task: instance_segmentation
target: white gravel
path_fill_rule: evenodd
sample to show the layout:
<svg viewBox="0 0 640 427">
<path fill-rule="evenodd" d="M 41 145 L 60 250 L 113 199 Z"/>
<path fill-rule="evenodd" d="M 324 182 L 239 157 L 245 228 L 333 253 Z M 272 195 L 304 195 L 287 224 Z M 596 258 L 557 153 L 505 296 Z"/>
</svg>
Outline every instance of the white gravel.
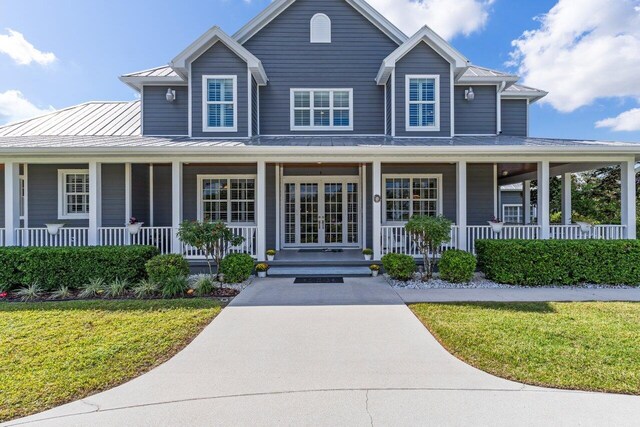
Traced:
<svg viewBox="0 0 640 427">
<path fill-rule="evenodd" d="M 251 284 L 255 276 L 250 276 L 247 280 L 241 283 L 231 284 L 216 282 L 216 287 L 224 288 L 229 289 L 233 289 L 239 291 L 241 291 Z M 195 275 L 190 275 L 188 279 L 190 287 L 194 287 L 198 280 L 203 277 L 208 277 L 208 274 L 193 274 Z"/>
</svg>

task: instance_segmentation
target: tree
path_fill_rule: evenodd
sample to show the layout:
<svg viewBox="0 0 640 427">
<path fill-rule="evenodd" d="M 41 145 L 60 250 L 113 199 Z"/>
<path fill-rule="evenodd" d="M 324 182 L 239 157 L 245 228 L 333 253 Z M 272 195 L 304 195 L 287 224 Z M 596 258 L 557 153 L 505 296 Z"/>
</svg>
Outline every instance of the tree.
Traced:
<svg viewBox="0 0 640 427">
<path fill-rule="evenodd" d="M 231 247 L 239 245 L 244 241 L 244 237 L 234 235 L 232 230 L 227 227 L 225 223 L 218 221 L 212 222 L 184 221 L 180 226 L 178 233 L 178 237 L 183 243 L 201 251 L 204 255 L 209 268 L 210 275 L 213 277 L 212 260 L 219 271 L 220 262 Z"/>
<path fill-rule="evenodd" d="M 405 229 L 409 234 L 422 255 L 425 274 L 423 276 L 423 280 L 432 278 L 436 260 L 441 245 L 450 241 L 451 230 L 452 222 L 441 216 L 414 216 L 405 224 Z"/>
</svg>

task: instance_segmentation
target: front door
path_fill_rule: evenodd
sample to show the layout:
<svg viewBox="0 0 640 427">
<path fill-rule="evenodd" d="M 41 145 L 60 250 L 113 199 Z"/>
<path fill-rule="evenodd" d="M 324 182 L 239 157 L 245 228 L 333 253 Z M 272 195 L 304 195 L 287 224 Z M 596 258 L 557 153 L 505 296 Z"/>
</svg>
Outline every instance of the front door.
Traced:
<svg viewBox="0 0 640 427">
<path fill-rule="evenodd" d="M 359 185 L 357 177 L 353 178 L 345 178 L 339 177 L 331 178 L 297 177 L 295 178 L 285 178 L 283 188 L 283 201 L 282 236 L 285 247 L 325 246 L 359 246 Z"/>
</svg>

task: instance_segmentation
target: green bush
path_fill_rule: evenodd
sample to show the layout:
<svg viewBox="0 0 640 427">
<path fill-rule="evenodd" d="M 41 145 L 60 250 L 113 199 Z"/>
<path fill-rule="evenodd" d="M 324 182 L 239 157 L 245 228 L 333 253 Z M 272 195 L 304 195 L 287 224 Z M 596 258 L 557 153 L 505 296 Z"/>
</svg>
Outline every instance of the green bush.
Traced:
<svg viewBox="0 0 640 427">
<path fill-rule="evenodd" d="M 157 255 L 158 251 L 155 247 L 145 246 L 105 246 L 101 247 L 12 247 L 0 248 L 0 287 L 7 290 L 34 283 L 38 283 L 44 291 L 54 291 L 63 286 L 76 289 L 88 282 L 89 278 L 99 277 L 109 282 L 117 278 L 134 282 L 146 277 L 145 266 L 146 261 Z"/>
<path fill-rule="evenodd" d="M 475 256 L 472 254 L 464 251 L 451 249 L 445 251 L 440 258 L 438 265 L 441 279 L 454 283 L 467 283 L 472 279 L 476 269 L 477 263 Z"/>
<path fill-rule="evenodd" d="M 416 261 L 412 256 L 403 254 L 390 253 L 383 256 L 381 260 L 385 270 L 390 277 L 397 280 L 406 281 L 411 279 L 416 269 Z"/>
<path fill-rule="evenodd" d="M 187 277 L 183 276 L 175 275 L 177 276 L 168 277 L 161 285 L 161 293 L 164 298 L 172 298 L 179 297 L 183 296 L 185 292 L 189 289 Z"/>
<path fill-rule="evenodd" d="M 164 255 L 159 255 L 153 258 L 146 263 L 146 269 L 148 276 L 151 281 L 163 286 L 164 283 L 176 277 L 187 277 L 190 271 L 188 262 L 182 255 L 174 254 L 166 254 Z"/>
<path fill-rule="evenodd" d="M 228 254 L 221 262 L 220 267 L 220 273 L 224 275 L 224 282 L 229 283 L 241 283 L 248 279 L 252 274 L 254 267 L 254 260 L 250 255 L 241 253 Z"/>
<path fill-rule="evenodd" d="M 640 241 L 634 240 L 477 240 L 476 245 L 479 267 L 489 279 L 502 283 L 529 286 L 560 285 L 575 285 L 580 283 L 640 285 Z"/>
</svg>

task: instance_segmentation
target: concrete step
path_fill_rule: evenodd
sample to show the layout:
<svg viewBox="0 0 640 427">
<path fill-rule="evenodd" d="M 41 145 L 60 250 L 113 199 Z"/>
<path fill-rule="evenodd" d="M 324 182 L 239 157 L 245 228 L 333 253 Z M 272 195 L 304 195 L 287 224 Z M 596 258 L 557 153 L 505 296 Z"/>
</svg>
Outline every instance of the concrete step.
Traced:
<svg viewBox="0 0 640 427">
<path fill-rule="evenodd" d="M 268 275 L 274 277 L 293 277 L 316 276 L 347 276 L 351 277 L 356 276 L 370 276 L 370 271 L 368 266 L 317 266 L 311 267 L 289 266 L 274 266 L 269 269 Z"/>
</svg>

